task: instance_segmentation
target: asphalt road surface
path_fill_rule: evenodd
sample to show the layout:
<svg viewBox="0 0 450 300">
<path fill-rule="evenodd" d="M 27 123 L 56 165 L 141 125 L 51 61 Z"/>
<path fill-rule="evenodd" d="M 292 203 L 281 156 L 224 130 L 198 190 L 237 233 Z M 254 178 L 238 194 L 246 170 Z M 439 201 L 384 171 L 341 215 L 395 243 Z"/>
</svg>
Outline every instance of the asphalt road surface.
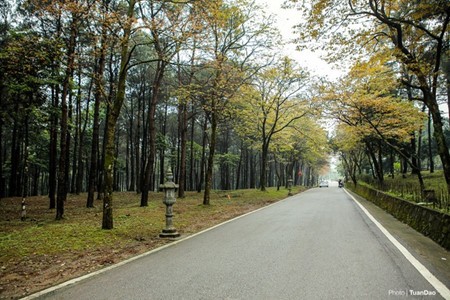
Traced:
<svg viewBox="0 0 450 300">
<path fill-rule="evenodd" d="M 110 270 L 43 295 L 41 299 L 242 299 L 436 299 L 443 299 L 435 287 L 429 283 L 369 218 L 344 190 L 336 187 L 313 189 L 190 238 Z"/>
</svg>

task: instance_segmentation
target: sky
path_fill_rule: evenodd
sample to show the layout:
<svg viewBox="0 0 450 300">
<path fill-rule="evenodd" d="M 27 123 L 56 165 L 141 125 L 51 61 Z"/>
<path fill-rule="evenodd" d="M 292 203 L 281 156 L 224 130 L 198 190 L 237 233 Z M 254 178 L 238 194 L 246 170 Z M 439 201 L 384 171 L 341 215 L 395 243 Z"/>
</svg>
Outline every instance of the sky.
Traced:
<svg viewBox="0 0 450 300">
<path fill-rule="evenodd" d="M 341 72 L 333 69 L 330 65 L 320 58 L 320 55 L 309 50 L 299 51 L 295 50 L 295 46 L 292 42 L 283 48 L 285 54 L 294 59 L 302 66 L 308 68 L 313 74 L 327 76 L 331 79 L 335 79 L 341 75 Z M 293 27 L 297 22 L 299 14 L 295 9 L 282 9 L 281 6 L 285 0 L 255 0 L 257 4 L 258 4 L 265 8 L 266 12 L 274 15 L 277 21 L 278 28 L 285 41 L 291 41 L 295 36 L 293 32 Z"/>
</svg>

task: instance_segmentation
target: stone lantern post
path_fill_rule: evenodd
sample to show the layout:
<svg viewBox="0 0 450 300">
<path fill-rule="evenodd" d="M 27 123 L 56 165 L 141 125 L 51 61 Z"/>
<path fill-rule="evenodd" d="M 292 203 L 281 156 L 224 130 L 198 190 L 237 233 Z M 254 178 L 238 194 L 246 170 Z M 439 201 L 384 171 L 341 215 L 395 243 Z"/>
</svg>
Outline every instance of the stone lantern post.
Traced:
<svg viewBox="0 0 450 300">
<path fill-rule="evenodd" d="M 173 204 L 175 204 L 176 200 L 175 196 L 175 192 L 178 187 L 178 185 L 173 182 L 173 175 L 171 170 L 169 169 L 167 173 L 166 179 L 167 181 L 162 185 L 160 187 L 165 193 L 163 202 L 166 206 L 166 215 L 165 213 L 166 221 L 166 228 L 162 230 L 162 232 L 158 235 L 162 238 L 175 238 L 181 236 L 174 227 L 173 224 Z"/>
<path fill-rule="evenodd" d="M 287 182 L 288 188 L 288 196 L 292 196 L 293 195 L 292 193 L 292 189 L 293 179 L 291 178 L 289 178 Z"/>
</svg>

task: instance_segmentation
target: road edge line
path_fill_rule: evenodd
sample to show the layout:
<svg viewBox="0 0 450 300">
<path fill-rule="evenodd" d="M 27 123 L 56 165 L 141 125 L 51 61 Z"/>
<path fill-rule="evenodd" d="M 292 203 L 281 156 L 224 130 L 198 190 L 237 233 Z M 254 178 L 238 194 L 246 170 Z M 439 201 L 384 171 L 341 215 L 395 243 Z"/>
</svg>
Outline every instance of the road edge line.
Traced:
<svg viewBox="0 0 450 300">
<path fill-rule="evenodd" d="M 402 245 L 383 225 L 375 219 L 371 213 L 352 195 L 345 189 L 344 190 L 366 215 L 380 230 L 388 239 L 402 254 L 417 270 L 437 291 L 444 299 L 450 300 L 450 289 L 437 278 Z"/>
<path fill-rule="evenodd" d="M 202 234 L 221 226 L 236 220 L 257 212 L 278 204 L 288 200 L 294 196 L 301 194 L 308 191 L 307 190 L 293 196 L 289 196 L 266 206 L 261 207 L 255 210 L 251 211 L 205 229 L 201 231 L 174 241 L 162 246 L 141 254 L 107 267 L 101 269 L 61 283 L 52 287 L 37 292 L 19 299 L 22 300 L 28 300 L 35 299 L 63 288 L 72 285 L 89 278 L 103 273 L 144 257 L 163 250 L 169 247 L 177 245 L 177 244 Z"/>
</svg>

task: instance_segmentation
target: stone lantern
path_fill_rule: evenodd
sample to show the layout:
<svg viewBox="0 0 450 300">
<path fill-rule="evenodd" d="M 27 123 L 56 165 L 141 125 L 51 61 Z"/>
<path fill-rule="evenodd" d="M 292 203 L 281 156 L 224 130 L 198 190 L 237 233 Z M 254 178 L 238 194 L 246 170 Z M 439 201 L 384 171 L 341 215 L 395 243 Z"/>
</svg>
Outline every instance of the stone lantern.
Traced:
<svg viewBox="0 0 450 300">
<path fill-rule="evenodd" d="M 166 221 L 166 228 L 162 230 L 162 232 L 158 235 L 162 238 L 175 238 L 181 236 L 174 227 L 173 224 L 173 204 L 175 204 L 176 200 L 175 196 L 175 192 L 178 187 L 178 185 L 173 182 L 173 175 L 171 170 L 169 169 L 167 173 L 166 179 L 167 181 L 159 187 L 164 191 L 164 198 L 163 202 L 166 206 L 166 215 L 165 213 Z"/>
<path fill-rule="evenodd" d="M 293 179 L 291 178 L 289 178 L 287 182 L 288 188 L 288 196 L 292 196 L 293 195 L 292 192 Z"/>
</svg>

